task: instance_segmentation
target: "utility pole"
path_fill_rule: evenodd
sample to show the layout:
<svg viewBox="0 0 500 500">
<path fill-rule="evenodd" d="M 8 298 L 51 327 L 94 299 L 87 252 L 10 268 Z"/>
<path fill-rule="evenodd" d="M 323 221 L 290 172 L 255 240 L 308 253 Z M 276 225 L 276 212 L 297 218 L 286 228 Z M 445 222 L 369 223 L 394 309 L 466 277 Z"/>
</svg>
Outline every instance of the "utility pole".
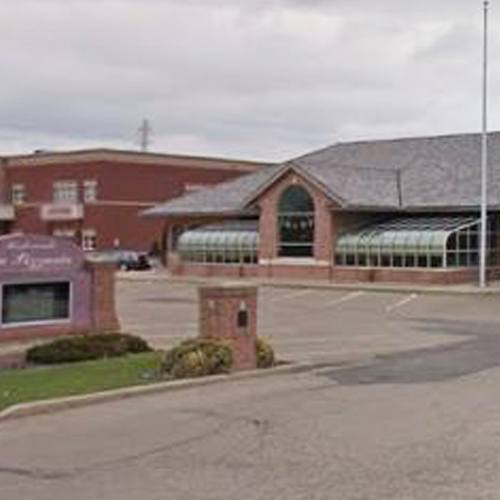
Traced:
<svg viewBox="0 0 500 500">
<path fill-rule="evenodd" d="M 488 19 L 489 1 L 485 0 L 483 6 L 483 69 L 482 92 L 482 124 L 481 147 L 481 212 L 480 235 L 480 269 L 479 284 L 482 289 L 487 286 L 487 229 L 488 181 Z"/>
<path fill-rule="evenodd" d="M 141 151 L 145 152 L 148 151 L 149 146 L 151 142 L 150 137 L 152 130 L 150 123 L 148 119 L 144 119 L 142 122 L 141 126 L 139 127 L 138 131 L 140 135 L 140 139 Z"/>
</svg>

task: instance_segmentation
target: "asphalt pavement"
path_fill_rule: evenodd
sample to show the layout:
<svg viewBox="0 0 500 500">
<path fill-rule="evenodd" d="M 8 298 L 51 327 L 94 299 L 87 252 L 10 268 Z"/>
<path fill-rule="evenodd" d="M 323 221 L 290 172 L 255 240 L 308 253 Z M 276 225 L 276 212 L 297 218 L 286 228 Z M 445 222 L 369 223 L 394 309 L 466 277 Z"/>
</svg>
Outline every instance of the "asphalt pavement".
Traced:
<svg viewBox="0 0 500 500">
<path fill-rule="evenodd" d="M 324 367 L 314 371 L 186 389 L 5 422 L 0 425 L 0 500 L 48 500 L 61 499 L 222 500 L 238 498 L 249 500 L 499 500 L 500 494 L 500 313 L 496 296 L 429 296 L 424 294 L 265 288 L 260 293 L 259 333 L 271 339 L 280 357 L 297 361 L 319 361 Z M 166 346 L 197 331 L 196 287 L 161 283 L 146 283 L 129 286 L 119 282 L 119 311 L 126 330 L 144 335 L 157 346 Z"/>
</svg>

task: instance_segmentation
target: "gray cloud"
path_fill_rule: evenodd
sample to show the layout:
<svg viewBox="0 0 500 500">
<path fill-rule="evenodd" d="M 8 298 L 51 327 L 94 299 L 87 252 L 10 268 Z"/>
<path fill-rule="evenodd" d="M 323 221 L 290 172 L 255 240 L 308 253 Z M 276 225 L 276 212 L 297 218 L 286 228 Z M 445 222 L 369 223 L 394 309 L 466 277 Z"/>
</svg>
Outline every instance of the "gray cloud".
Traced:
<svg viewBox="0 0 500 500">
<path fill-rule="evenodd" d="M 40 147 L 61 148 L 102 145 L 134 148 L 134 132 L 143 116 L 150 117 L 155 130 L 154 149 L 162 151 L 241 156 L 268 159 L 283 159 L 337 140 L 469 131 L 479 128 L 481 14 L 479 2 L 452 0 L 405 2 L 398 0 L 307 0 L 246 1 L 226 0 L 85 0 L 2 0 L 0 30 L 2 34 L 0 102 L 0 151 L 21 152 Z M 500 13 L 492 12 L 492 64 L 500 48 L 500 40 L 496 34 Z M 493 65 L 491 83 L 493 103 L 500 74 Z M 500 118 L 492 105 L 492 127 Z"/>
</svg>

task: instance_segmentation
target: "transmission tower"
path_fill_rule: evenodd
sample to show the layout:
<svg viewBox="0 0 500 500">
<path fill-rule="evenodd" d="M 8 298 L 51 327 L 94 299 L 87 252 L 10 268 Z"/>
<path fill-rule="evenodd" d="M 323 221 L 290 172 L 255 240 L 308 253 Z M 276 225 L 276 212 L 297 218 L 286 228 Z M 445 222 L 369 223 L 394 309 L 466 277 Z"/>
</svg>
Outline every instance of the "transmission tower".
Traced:
<svg viewBox="0 0 500 500">
<path fill-rule="evenodd" d="M 151 142 L 151 137 L 152 129 L 150 123 L 148 119 L 144 119 L 141 125 L 138 130 L 140 137 L 140 141 L 141 151 L 145 152 L 148 151 L 149 146 Z"/>
</svg>

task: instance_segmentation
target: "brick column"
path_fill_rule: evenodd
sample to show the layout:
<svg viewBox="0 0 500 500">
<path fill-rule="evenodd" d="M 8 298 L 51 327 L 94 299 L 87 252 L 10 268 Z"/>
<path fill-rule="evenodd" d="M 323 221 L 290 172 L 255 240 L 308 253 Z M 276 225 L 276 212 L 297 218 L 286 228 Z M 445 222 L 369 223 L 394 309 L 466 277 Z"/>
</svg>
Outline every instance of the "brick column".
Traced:
<svg viewBox="0 0 500 500">
<path fill-rule="evenodd" d="M 314 253 L 314 258 L 320 263 L 331 265 L 333 261 L 333 227 L 332 218 L 329 201 L 323 194 L 317 191 L 312 191 L 315 207 L 315 230 Z"/>
<path fill-rule="evenodd" d="M 257 309 L 257 287 L 251 286 L 226 284 L 221 286 L 204 286 L 199 288 L 199 333 L 201 338 L 226 340 L 230 342 L 233 352 L 233 370 L 256 369 L 256 363 Z"/>
<path fill-rule="evenodd" d="M 116 313 L 115 296 L 115 265 L 113 264 L 90 262 L 87 265 L 91 273 L 91 308 L 92 332 L 105 332 L 120 331 L 120 326 Z"/>
<path fill-rule="evenodd" d="M 0 160 L 0 204 L 10 204 L 10 196 L 6 168 L 8 164 L 8 160 L 4 158 Z"/>
</svg>

